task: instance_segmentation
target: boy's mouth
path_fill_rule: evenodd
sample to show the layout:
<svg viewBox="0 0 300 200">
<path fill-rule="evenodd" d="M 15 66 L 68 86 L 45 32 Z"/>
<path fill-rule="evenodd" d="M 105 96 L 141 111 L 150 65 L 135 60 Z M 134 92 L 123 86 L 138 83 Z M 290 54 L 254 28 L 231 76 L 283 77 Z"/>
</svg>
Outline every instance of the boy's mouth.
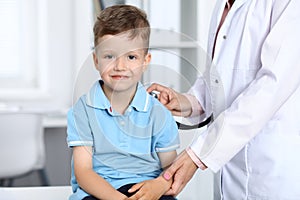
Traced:
<svg viewBox="0 0 300 200">
<path fill-rule="evenodd" d="M 111 77 L 116 80 L 121 80 L 128 79 L 128 76 L 122 75 L 112 75 Z"/>
</svg>

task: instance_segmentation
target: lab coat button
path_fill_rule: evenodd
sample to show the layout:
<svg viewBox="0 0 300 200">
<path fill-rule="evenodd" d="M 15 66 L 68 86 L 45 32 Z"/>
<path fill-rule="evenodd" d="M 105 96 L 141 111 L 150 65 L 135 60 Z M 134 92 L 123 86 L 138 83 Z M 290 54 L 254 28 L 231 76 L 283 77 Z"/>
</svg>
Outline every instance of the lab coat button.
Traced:
<svg viewBox="0 0 300 200">
<path fill-rule="evenodd" d="M 215 83 L 219 84 L 217 83 L 219 83 L 218 79 L 215 79 Z"/>
<path fill-rule="evenodd" d="M 223 39 L 226 40 L 227 38 L 227 36 L 225 35 L 223 35 Z"/>
<path fill-rule="evenodd" d="M 251 174 L 252 172 L 252 167 L 249 167 L 248 170 Z"/>
</svg>

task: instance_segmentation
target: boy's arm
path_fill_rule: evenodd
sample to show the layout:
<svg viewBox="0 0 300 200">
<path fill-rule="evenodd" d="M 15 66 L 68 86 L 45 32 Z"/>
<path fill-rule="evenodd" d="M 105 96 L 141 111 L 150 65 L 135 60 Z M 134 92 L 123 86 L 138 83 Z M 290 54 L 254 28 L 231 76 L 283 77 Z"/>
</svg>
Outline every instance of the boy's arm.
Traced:
<svg viewBox="0 0 300 200">
<path fill-rule="evenodd" d="M 104 179 L 100 176 L 93 170 L 92 159 L 92 147 L 86 146 L 79 146 L 77 147 L 73 147 L 74 170 L 75 175 L 77 181 L 81 188 L 91 195 L 99 199 L 104 200 L 109 200 L 114 199 L 119 200 L 123 200 L 127 198 L 125 195 L 119 192 L 115 189 Z"/>
<path fill-rule="evenodd" d="M 169 166 L 170 166 L 177 156 L 177 152 L 174 150 L 175 151 L 165 152 L 158 152 L 158 156 L 161 163 L 161 167 L 164 169 L 165 169 Z"/>
<path fill-rule="evenodd" d="M 154 179 L 141 182 L 142 183 L 135 184 L 131 189 L 130 187 L 129 192 L 133 192 L 137 191 L 134 195 L 126 199 L 129 200 L 139 199 L 141 198 L 149 200 L 156 200 L 158 199 L 170 189 L 172 183 L 172 179 L 168 180 L 170 181 L 165 180 L 160 174 L 160 176 Z M 162 152 L 158 153 L 160 160 L 162 168 L 164 169 L 170 165 L 173 162 L 177 155 L 176 151 L 174 150 L 175 151 L 166 152 Z"/>
</svg>

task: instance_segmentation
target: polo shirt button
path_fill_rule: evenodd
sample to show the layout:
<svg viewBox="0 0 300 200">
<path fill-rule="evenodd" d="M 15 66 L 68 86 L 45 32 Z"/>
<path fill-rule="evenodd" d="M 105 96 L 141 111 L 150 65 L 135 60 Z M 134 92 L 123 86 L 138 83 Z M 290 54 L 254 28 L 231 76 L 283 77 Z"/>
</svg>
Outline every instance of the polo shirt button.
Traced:
<svg viewBox="0 0 300 200">
<path fill-rule="evenodd" d="M 125 122 L 124 121 L 120 121 L 120 125 L 124 126 L 125 124 Z"/>
</svg>

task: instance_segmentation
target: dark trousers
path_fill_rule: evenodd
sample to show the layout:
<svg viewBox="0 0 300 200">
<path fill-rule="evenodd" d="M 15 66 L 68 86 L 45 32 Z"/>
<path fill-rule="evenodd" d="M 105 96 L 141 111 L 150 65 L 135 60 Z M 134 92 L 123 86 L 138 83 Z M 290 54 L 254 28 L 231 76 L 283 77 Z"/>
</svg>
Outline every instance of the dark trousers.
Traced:
<svg viewBox="0 0 300 200">
<path fill-rule="evenodd" d="M 135 193 L 129 193 L 128 190 L 135 184 L 129 184 L 125 185 L 121 187 L 118 189 L 117 190 L 122 193 L 128 197 L 132 196 Z M 175 200 L 177 199 L 172 196 L 168 196 L 164 195 L 158 200 Z M 84 200 L 100 200 L 92 196 L 88 196 L 83 199 Z"/>
</svg>

